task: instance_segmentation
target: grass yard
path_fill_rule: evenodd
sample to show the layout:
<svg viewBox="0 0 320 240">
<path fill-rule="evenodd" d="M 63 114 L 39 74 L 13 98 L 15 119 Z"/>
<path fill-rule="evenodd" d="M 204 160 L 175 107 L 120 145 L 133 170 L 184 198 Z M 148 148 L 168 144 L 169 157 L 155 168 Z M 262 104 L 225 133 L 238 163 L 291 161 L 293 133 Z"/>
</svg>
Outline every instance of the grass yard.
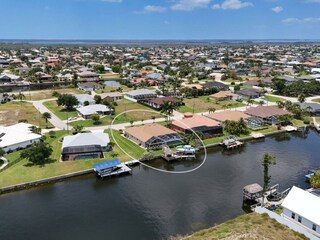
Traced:
<svg viewBox="0 0 320 240">
<path fill-rule="evenodd" d="M 213 100 L 208 96 L 201 96 L 197 98 L 188 99 L 184 99 L 184 101 L 185 105 L 180 107 L 178 111 L 182 113 L 189 112 L 193 113 L 193 108 L 195 113 L 204 112 L 208 112 L 209 107 L 210 108 L 214 108 L 217 110 L 230 108 L 234 108 L 244 106 L 246 105 L 240 102 L 229 100 L 231 101 L 217 101 Z"/>
<path fill-rule="evenodd" d="M 317 98 L 312 100 L 313 102 L 320 103 L 320 98 Z"/>
<path fill-rule="evenodd" d="M 107 93 L 116 91 L 119 87 L 106 86 L 102 89 L 101 89 L 94 91 L 99 94 L 103 93 Z M 125 85 L 120 85 L 120 88 L 121 86 L 123 92 L 126 92 L 131 90 L 133 90 Z"/>
<path fill-rule="evenodd" d="M 23 92 L 24 95 L 26 100 L 41 100 L 53 98 L 52 93 L 55 91 L 59 92 L 61 94 L 75 94 L 84 93 L 84 92 L 78 89 L 74 88 L 64 88 L 62 89 L 58 88 L 56 89 L 45 90 L 27 91 Z M 15 93 L 13 94 L 17 94 L 19 93 Z"/>
<path fill-rule="evenodd" d="M 53 151 L 51 157 L 55 161 L 44 166 L 27 166 L 28 162 L 26 159 L 22 159 L 2 172 L 0 172 L 0 187 L 9 186 L 16 184 L 33 181 L 79 171 L 91 169 L 92 168 L 92 164 L 116 158 L 124 162 L 132 159 L 126 155 L 115 145 L 113 151 L 103 153 L 105 158 L 101 159 L 82 160 L 65 162 L 60 162 L 62 144 L 60 141 L 64 136 L 68 135 L 66 131 L 56 131 L 56 138 L 51 138 L 47 135 L 46 141 L 52 146 Z M 113 133 L 115 138 L 124 150 L 134 157 L 139 158 L 142 156 L 145 150 L 129 140 L 121 136 L 119 132 L 114 130 Z M 6 155 L 5 157 L 11 162 L 20 158 L 21 151 L 17 151 Z M 114 142 L 112 137 L 110 133 L 110 138 L 111 142 Z"/>
<path fill-rule="evenodd" d="M 71 117 L 77 117 L 78 115 L 76 111 L 71 111 L 69 112 L 65 110 L 62 106 L 58 106 L 56 100 L 51 100 L 53 101 L 48 101 L 43 103 L 44 106 L 46 107 L 59 118 L 62 120 L 66 120 Z"/>
<path fill-rule="evenodd" d="M 114 73 L 104 73 L 106 74 L 101 74 L 99 75 L 102 80 L 111 79 L 118 79 L 120 78 L 120 74 Z"/>
<path fill-rule="evenodd" d="M 22 119 L 27 119 L 28 123 L 33 124 L 39 126 L 39 121 L 40 123 L 40 127 L 44 129 L 46 126 L 45 121 L 41 116 L 41 115 L 37 109 L 30 103 L 22 101 L 23 102 L 21 102 L 12 101 L 4 104 L 0 104 L 0 125 L 4 125 L 7 126 L 12 125 L 18 123 L 18 121 Z M 48 128 L 53 127 L 48 121 Z"/>
<path fill-rule="evenodd" d="M 139 110 L 137 111 L 131 112 L 124 114 L 120 116 L 115 120 L 115 124 L 126 123 L 126 122 L 135 121 L 148 120 L 152 119 L 152 115 L 153 116 L 157 118 L 165 117 L 159 113 L 153 112 L 145 112 L 140 110 L 152 110 L 152 109 L 135 102 L 126 99 L 122 99 L 116 103 L 119 105 L 115 107 L 115 115 L 109 116 L 105 116 L 100 119 L 101 123 L 98 125 L 106 126 L 104 125 L 109 125 L 116 116 L 121 113 L 125 111 L 132 110 Z M 71 126 L 80 125 L 87 127 L 96 126 L 92 123 L 94 122 L 91 119 L 87 120 L 83 120 L 72 122 L 70 124 Z"/>
<path fill-rule="evenodd" d="M 266 214 L 250 213 L 228 221 L 220 225 L 194 233 L 191 236 L 178 238 L 177 239 L 191 240 L 224 239 L 244 239 L 248 240 L 259 239 L 286 240 L 304 240 L 308 239 L 303 235 L 294 231 L 283 225 L 279 223 L 275 220 L 271 218 Z"/>
<path fill-rule="evenodd" d="M 278 102 L 285 101 L 285 99 L 280 97 L 270 96 L 265 96 L 261 99 L 263 99 L 270 102 Z"/>
<path fill-rule="evenodd" d="M 306 125 L 304 123 L 303 120 L 294 119 L 290 122 L 292 122 L 293 126 L 297 127 L 301 127 Z"/>
</svg>

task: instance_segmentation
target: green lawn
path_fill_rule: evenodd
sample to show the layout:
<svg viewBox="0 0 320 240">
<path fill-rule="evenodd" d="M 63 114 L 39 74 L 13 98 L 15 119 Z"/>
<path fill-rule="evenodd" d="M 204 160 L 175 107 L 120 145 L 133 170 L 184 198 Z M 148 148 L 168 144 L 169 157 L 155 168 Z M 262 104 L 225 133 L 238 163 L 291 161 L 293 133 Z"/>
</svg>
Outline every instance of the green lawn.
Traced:
<svg viewBox="0 0 320 240">
<path fill-rule="evenodd" d="M 52 100 L 54 101 L 48 101 L 43 103 L 44 106 L 46 107 L 59 118 L 62 120 L 66 120 L 71 117 L 77 117 L 78 115 L 76 111 L 66 111 L 62 106 L 58 106 L 56 100 Z"/>
<path fill-rule="evenodd" d="M 177 239 L 194 240 L 206 240 L 210 239 L 212 240 L 219 239 L 245 239 L 247 240 L 260 239 L 295 240 L 307 240 L 308 238 L 301 234 L 294 231 L 283 225 L 279 223 L 275 220 L 271 218 L 266 214 L 250 213 L 228 221 L 222 224 L 208 229 L 202 230 L 191 235 L 186 237 L 177 238 Z"/>
<path fill-rule="evenodd" d="M 62 162 L 59 161 L 61 154 L 61 148 L 62 144 L 60 141 L 64 136 L 68 135 L 66 131 L 56 131 L 56 138 L 51 138 L 47 135 L 46 141 L 52 146 L 53 151 L 51 157 L 55 161 L 44 166 L 28 166 L 28 160 L 23 159 L 0 173 L 0 187 L 9 186 L 16 184 L 33 181 L 79 171 L 91 169 L 92 168 L 92 164 L 116 158 L 124 162 L 132 159 L 126 155 L 115 145 L 114 150 L 109 152 L 104 152 L 104 159 L 97 159 Z M 145 150 L 129 140 L 121 136 L 119 132 L 114 130 L 114 135 L 117 141 L 125 151 L 134 157 L 139 158 L 142 156 Z M 21 151 L 17 151 L 4 156 L 11 162 L 20 158 Z M 112 136 L 110 135 L 111 142 L 113 142 Z"/>
<path fill-rule="evenodd" d="M 216 101 L 212 100 L 209 96 L 201 96 L 197 98 L 185 99 L 184 100 L 185 105 L 180 107 L 178 111 L 182 113 L 189 112 L 193 113 L 193 109 L 195 113 L 203 112 L 207 112 L 209 108 L 214 108 L 217 110 L 229 108 L 234 108 L 238 107 L 245 106 L 243 103 L 235 101 L 229 100 L 231 101 Z"/>
<path fill-rule="evenodd" d="M 116 91 L 119 88 L 117 87 L 106 86 L 102 89 L 96 90 L 95 92 L 99 94 L 103 93 L 107 93 Z M 126 92 L 131 90 L 132 89 L 124 85 L 119 86 L 121 87 L 123 92 Z"/>
<path fill-rule="evenodd" d="M 293 126 L 297 127 L 301 127 L 306 125 L 304 123 L 303 120 L 294 119 L 291 121 L 293 124 Z"/>
<path fill-rule="evenodd" d="M 159 113 L 153 112 L 146 112 L 142 110 L 147 110 L 152 111 L 152 109 L 135 102 L 126 99 L 123 99 L 117 102 L 118 106 L 115 107 L 115 114 L 111 116 L 105 116 L 101 118 L 101 123 L 98 125 L 104 126 L 109 125 L 116 116 L 121 113 L 130 110 L 138 110 L 136 111 L 130 112 L 119 116 L 115 121 L 114 123 L 117 124 L 133 121 L 149 120 L 152 119 L 152 116 L 159 118 L 165 117 Z M 70 126 L 81 125 L 85 127 L 95 126 L 90 118 L 89 120 L 83 120 L 72 122 L 71 121 Z"/>
<path fill-rule="evenodd" d="M 39 126 L 44 129 L 46 126 L 45 121 L 42 117 L 39 111 L 30 103 L 22 101 L 23 102 L 17 101 L 13 101 L 15 102 L 9 102 L 4 104 L 0 104 L 0 125 L 12 125 L 18 123 L 19 120 L 24 119 L 28 121 L 28 123 Z M 50 122 L 48 122 L 48 126 L 49 128 L 53 127 Z"/>
<path fill-rule="evenodd" d="M 53 98 L 52 93 L 55 91 L 60 93 L 61 94 L 77 94 L 84 93 L 84 92 L 76 88 L 57 88 L 55 89 L 43 90 L 27 91 L 23 92 L 24 96 L 25 96 L 25 100 L 33 100 L 33 101 L 37 100 L 41 100 Z M 18 94 L 18 92 L 13 92 L 13 94 Z"/>
<path fill-rule="evenodd" d="M 285 101 L 285 99 L 280 97 L 270 96 L 265 96 L 261 99 L 263 99 L 270 102 L 278 102 Z"/>
</svg>

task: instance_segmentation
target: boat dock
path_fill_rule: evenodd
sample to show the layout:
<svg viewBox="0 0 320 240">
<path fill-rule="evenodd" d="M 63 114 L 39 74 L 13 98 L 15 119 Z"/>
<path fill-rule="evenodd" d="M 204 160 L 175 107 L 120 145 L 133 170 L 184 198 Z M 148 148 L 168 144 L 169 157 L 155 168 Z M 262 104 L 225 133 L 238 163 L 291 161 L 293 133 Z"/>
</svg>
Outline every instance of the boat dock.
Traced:
<svg viewBox="0 0 320 240">
<path fill-rule="evenodd" d="M 316 172 L 320 171 L 320 167 L 319 169 L 310 169 L 308 170 L 308 174 L 306 175 L 305 176 L 307 182 L 310 182 L 312 176 L 314 176 Z"/>
<path fill-rule="evenodd" d="M 224 138 L 222 142 L 221 141 L 220 145 L 228 149 L 232 149 L 240 147 L 245 143 L 239 141 L 233 136 L 229 136 L 225 138 Z"/>
<path fill-rule="evenodd" d="M 196 155 L 194 154 L 181 154 L 170 149 L 168 146 L 164 145 L 163 147 L 162 145 L 163 151 L 165 153 L 161 154 L 161 157 L 167 161 L 182 160 L 195 159 L 196 157 Z"/>
<path fill-rule="evenodd" d="M 257 132 L 258 133 L 251 133 L 251 136 L 255 139 L 260 139 L 265 137 L 265 135 L 261 133 Z"/>
<path fill-rule="evenodd" d="M 125 163 L 121 163 L 118 159 L 113 159 L 115 160 L 112 160 L 96 164 L 93 165 L 95 171 L 97 176 L 101 178 L 115 176 L 126 173 L 132 174 L 132 169 L 128 167 Z"/>
</svg>

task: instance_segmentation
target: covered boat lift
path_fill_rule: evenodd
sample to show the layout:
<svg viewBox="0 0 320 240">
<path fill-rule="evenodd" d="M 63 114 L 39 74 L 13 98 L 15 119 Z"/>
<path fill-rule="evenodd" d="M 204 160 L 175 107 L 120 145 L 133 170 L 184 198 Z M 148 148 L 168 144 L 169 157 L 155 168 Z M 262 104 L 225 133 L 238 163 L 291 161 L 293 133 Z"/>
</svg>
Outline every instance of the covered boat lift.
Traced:
<svg viewBox="0 0 320 240">
<path fill-rule="evenodd" d="M 114 160 L 111 160 L 99 163 L 93 165 L 93 168 L 96 173 L 98 177 L 104 178 L 104 177 L 117 175 L 125 173 L 132 173 L 132 169 L 127 166 L 126 164 L 122 163 L 117 159 L 112 159 Z"/>
</svg>

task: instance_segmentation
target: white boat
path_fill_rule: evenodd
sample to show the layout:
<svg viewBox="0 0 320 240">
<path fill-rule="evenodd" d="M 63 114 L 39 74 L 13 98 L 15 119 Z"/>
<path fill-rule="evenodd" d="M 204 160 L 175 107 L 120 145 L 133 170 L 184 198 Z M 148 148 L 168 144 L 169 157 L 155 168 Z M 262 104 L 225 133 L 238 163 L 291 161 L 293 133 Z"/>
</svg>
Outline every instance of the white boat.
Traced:
<svg viewBox="0 0 320 240">
<path fill-rule="evenodd" d="M 188 154 L 194 154 L 200 149 L 190 146 L 192 145 L 183 145 L 181 146 L 177 146 L 176 149 L 177 153 Z"/>
</svg>

